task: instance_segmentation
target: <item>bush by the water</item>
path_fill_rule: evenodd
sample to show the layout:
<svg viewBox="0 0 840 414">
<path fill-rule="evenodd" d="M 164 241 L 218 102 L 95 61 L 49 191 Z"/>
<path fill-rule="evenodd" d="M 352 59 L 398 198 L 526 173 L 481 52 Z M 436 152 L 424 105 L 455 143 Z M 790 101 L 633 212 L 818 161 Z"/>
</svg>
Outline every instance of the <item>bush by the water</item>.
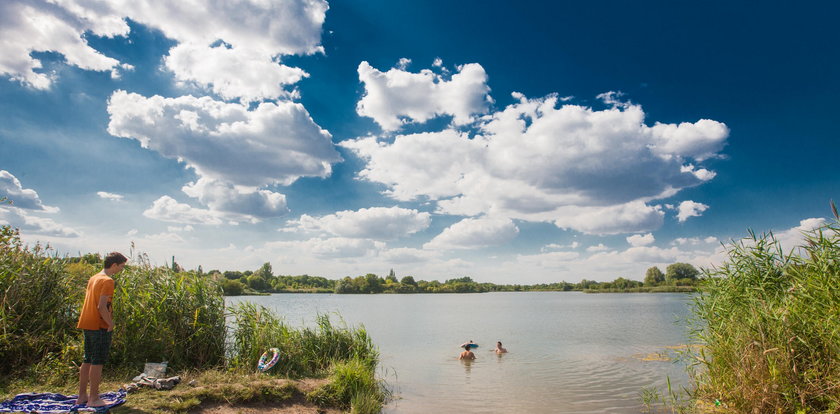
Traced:
<svg viewBox="0 0 840 414">
<path fill-rule="evenodd" d="M 694 309 L 702 327 L 695 333 L 704 346 L 697 356 L 702 363 L 696 374 L 698 397 L 711 401 L 719 400 L 732 411 L 747 413 L 789 413 L 840 412 L 840 225 L 835 222 L 807 234 L 804 245 L 786 251 L 772 235 L 745 239 L 729 247 L 727 263 L 710 271 L 703 293 L 697 297 Z"/>
</svg>

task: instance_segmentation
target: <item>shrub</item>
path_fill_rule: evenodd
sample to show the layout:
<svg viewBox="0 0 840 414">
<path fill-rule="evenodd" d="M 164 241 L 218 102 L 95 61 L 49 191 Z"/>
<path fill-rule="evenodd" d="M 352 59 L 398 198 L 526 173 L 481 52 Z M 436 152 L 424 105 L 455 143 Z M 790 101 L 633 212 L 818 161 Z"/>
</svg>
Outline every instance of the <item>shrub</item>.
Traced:
<svg viewBox="0 0 840 414">
<path fill-rule="evenodd" d="M 695 335 L 705 346 L 697 356 L 703 365 L 695 374 L 700 398 L 723 401 L 731 409 L 741 412 L 837 412 L 840 408 L 840 225 L 836 222 L 807 234 L 805 244 L 786 253 L 772 235 L 758 237 L 754 235 L 730 246 L 726 263 L 719 268 L 707 271 L 708 279 L 701 295 L 696 298 L 694 312 L 700 323 Z"/>
<path fill-rule="evenodd" d="M 376 379 L 373 371 L 366 361 L 354 358 L 347 361 L 336 362 L 330 369 L 330 382 L 309 394 L 309 400 L 323 406 L 335 406 L 346 409 L 350 408 L 353 413 L 365 414 L 380 413 L 385 394 L 381 385 Z"/>
</svg>

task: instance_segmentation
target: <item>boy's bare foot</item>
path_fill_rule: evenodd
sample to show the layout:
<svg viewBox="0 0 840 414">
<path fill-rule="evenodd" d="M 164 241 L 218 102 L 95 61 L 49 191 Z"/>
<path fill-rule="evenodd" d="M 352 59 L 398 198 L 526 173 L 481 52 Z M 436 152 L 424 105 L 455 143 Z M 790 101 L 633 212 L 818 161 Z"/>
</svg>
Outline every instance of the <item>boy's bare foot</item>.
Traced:
<svg viewBox="0 0 840 414">
<path fill-rule="evenodd" d="M 80 395 L 77 399 L 75 403 L 75 405 L 79 405 L 86 404 L 88 400 L 88 397 L 86 396 L 82 396 Z"/>
<path fill-rule="evenodd" d="M 88 403 L 87 406 L 88 407 L 103 407 L 109 404 L 107 402 L 99 398 L 95 400 Z"/>
</svg>

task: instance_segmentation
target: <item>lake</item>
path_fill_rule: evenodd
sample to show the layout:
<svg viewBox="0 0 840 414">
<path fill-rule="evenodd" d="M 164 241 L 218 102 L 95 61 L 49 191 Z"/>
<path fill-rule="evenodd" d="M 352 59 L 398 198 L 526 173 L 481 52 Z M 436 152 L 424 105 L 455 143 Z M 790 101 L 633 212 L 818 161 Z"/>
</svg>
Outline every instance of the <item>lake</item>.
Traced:
<svg viewBox="0 0 840 414">
<path fill-rule="evenodd" d="M 673 348 L 687 343 L 687 329 L 684 322 L 690 313 L 691 295 L 666 293 L 588 294 L 577 292 L 502 292 L 477 294 L 342 295 L 326 294 L 277 294 L 269 296 L 227 297 L 227 304 L 250 301 L 273 309 L 293 326 L 312 326 L 315 315 L 337 313 L 351 326 L 364 325 L 381 353 L 380 372 L 398 397 L 385 408 L 385 413 L 640 413 L 642 406 L 640 394 L 643 388 L 656 387 L 665 396 L 669 377 L 674 390 L 689 383 L 683 364 L 661 359 L 660 355 L 674 355 Z M 480 344 L 473 362 L 459 361 L 460 344 L 470 340 Z M 497 356 L 493 351 L 496 341 L 502 341 L 509 353 Z"/>
</svg>

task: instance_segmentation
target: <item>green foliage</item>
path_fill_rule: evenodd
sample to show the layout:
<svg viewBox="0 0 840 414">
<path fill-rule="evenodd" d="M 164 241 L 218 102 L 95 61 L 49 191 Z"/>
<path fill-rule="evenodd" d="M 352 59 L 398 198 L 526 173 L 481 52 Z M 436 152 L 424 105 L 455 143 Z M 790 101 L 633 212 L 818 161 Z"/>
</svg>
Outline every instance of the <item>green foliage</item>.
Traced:
<svg viewBox="0 0 840 414">
<path fill-rule="evenodd" d="M 247 370 L 254 370 L 260 357 L 268 348 L 277 347 L 280 351 L 280 357 L 277 364 L 267 373 L 295 378 L 320 375 L 328 370 L 333 361 L 342 361 L 354 358 L 363 361 L 370 369 L 374 368 L 378 357 L 378 353 L 364 328 L 349 329 L 345 326 L 334 326 L 327 315 L 318 315 L 316 328 L 292 329 L 267 308 L 244 302 L 231 309 L 235 322 L 232 347 L 230 351 L 230 365 L 235 368 Z"/>
<path fill-rule="evenodd" d="M 270 289 L 270 285 L 268 283 L 265 278 L 264 278 L 258 274 L 252 274 L 246 278 L 247 283 L 248 287 L 257 291 L 265 291 Z"/>
<path fill-rule="evenodd" d="M 326 406 L 335 406 L 346 409 L 350 409 L 352 413 L 367 414 L 373 414 L 381 411 L 385 396 L 384 389 L 375 376 L 373 371 L 366 361 L 354 358 L 346 361 L 337 362 L 330 367 L 330 382 L 309 394 L 307 398 L 319 405 Z"/>
<path fill-rule="evenodd" d="M 445 282 L 445 284 L 464 283 L 475 283 L 470 277 L 466 276 L 465 277 L 450 279 Z"/>
<path fill-rule="evenodd" d="M 400 283 L 404 285 L 408 285 L 416 287 L 417 286 L 417 282 L 415 280 L 413 276 L 404 276 L 400 281 Z"/>
<path fill-rule="evenodd" d="M 669 265 L 666 269 L 665 276 L 665 280 L 669 283 L 678 279 L 696 279 L 701 274 L 693 265 L 686 263 L 676 263 Z"/>
<path fill-rule="evenodd" d="M 27 368 L 40 361 L 50 359 L 52 354 L 60 354 L 65 350 L 63 345 L 79 332 L 75 328 L 78 315 L 78 287 L 70 285 L 61 260 L 47 254 L 50 249 L 37 245 L 31 248 L 23 246 L 17 231 L 8 226 L 0 226 L 0 375 Z"/>
<path fill-rule="evenodd" d="M 304 275 L 298 276 L 277 276 L 271 281 L 274 292 L 317 292 L 330 293 L 334 291 L 336 282 L 323 277 Z"/>
<path fill-rule="evenodd" d="M 266 280 L 269 280 L 274 277 L 273 270 L 271 265 L 270 262 L 265 262 L 262 266 L 255 274 L 259 276 Z"/>
<path fill-rule="evenodd" d="M 225 296 L 237 296 L 242 295 L 245 289 L 245 285 L 237 279 L 233 280 L 224 278 L 219 282 L 223 290 Z"/>
<path fill-rule="evenodd" d="M 837 412 L 840 408 L 840 225 L 836 222 L 807 234 L 805 245 L 786 253 L 773 236 L 751 237 L 729 246 L 727 263 L 708 272 L 709 279 L 694 305 L 698 328 L 693 335 L 706 346 L 696 356 L 703 366 L 695 375 L 699 396 L 706 399 L 723 401 L 731 411 L 746 413 L 757 412 Z"/>
<path fill-rule="evenodd" d="M 236 271 L 226 271 L 222 274 L 226 279 L 235 280 L 242 278 L 242 272 Z"/>
<path fill-rule="evenodd" d="M 156 361 L 168 361 L 170 366 L 177 369 L 220 366 L 224 361 L 225 315 L 224 301 L 221 287 L 211 279 L 188 272 L 176 273 L 167 268 L 152 268 L 141 258 L 139 266 L 128 267 L 115 277 L 117 283 L 114 298 L 115 332 L 111 355 L 111 364 L 134 369 L 142 368 L 143 362 Z"/>
<path fill-rule="evenodd" d="M 652 286 L 659 284 L 665 281 L 665 276 L 662 272 L 658 267 L 655 266 L 647 269 L 644 280 L 644 284 Z"/>
</svg>

